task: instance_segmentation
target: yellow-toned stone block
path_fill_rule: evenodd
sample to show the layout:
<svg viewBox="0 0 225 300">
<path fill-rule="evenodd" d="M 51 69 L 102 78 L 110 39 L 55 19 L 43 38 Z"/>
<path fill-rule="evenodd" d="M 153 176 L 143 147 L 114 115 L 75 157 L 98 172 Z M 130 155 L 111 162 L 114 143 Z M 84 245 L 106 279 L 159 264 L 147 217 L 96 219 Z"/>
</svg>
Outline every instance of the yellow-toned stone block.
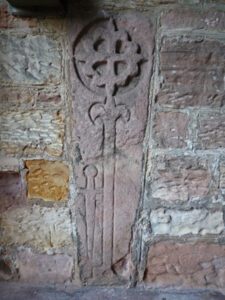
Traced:
<svg viewBox="0 0 225 300">
<path fill-rule="evenodd" d="M 46 201 L 57 201 L 66 200 L 68 196 L 69 171 L 68 167 L 63 163 L 58 161 L 36 160 L 29 160 L 25 162 L 25 164 L 28 170 L 26 177 L 28 189 L 28 199 L 35 199 L 40 198 Z"/>
</svg>

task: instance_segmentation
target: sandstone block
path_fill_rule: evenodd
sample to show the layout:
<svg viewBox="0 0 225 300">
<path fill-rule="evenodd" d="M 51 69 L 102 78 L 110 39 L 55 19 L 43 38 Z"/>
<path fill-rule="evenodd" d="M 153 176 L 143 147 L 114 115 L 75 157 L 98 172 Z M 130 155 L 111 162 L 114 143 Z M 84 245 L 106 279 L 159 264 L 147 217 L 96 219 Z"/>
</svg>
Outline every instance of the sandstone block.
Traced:
<svg viewBox="0 0 225 300">
<path fill-rule="evenodd" d="M 165 155 L 158 155 L 153 158 L 152 169 L 151 187 L 153 200 L 157 202 L 162 201 L 168 204 L 187 204 L 187 202 L 196 201 L 212 196 L 216 189 L 216 185 L 213 180 L 210 168 L 210 159 L 207 159 L 194 156 L 181 156 Z"/>
<path fill-rule="evenodd" d="M 222 245 L 204 242 L 188 243 L 181 243 L 170 241 L 162 241 L 151 246 L 149 251 L 146 271 L 145 282 L 151 286 L 189 288 L 224 288 L 225 284 L 225 246 Z"/>
<path fill-rule="evenodd" d="M 20 164 L 18 159 L 16 158 L 11 157 L 7 157 L 1 156 L 0 159 L 0 171 L 11 171 L 18 172 L 19 170 L 19 164 Z"/>
<path fill-rule="evenodd" d="M 1 213 L 13 207 L 19 206 L 25 203 L 25 190 L 23 187 L 20 174 L 17 172 L 12 172 L 14 171 L 8 172 L 0 171 L 0 213 Z"/>
<path fill-rule="evenodd" d="M 198 121 L 198 133 L 197 148 L 200 149 L 214 149 L 225 148 L 225 122 L 224 113 L 222 112 L 216 112 L 204 113 L 205 112 L 199 114 Z"/>
<path fill-rule="evenodd" d="M 64 137 L 64 114 L 60 111 L 46 112 L 42 110 L 30 110 L 26 111 L 14 112 L 7 111 L 0 113 L 0 125 L 1 129 L 0 136 L 0 148 L 2 154 L 17 155 L 42 154 L 40 153 L 46 152 L 53 156 L 59 156 L 62 154 L 62 150 Z"/>
<path fill-rule="evenodd" d="M 27 176 L 26 175 L 28 190 L 28 199 L 42 199 L 46 201 L 58 201 L 67 200 L 68 194 L 69 175 L 69 171 L 68 166 L 61 162 L 56 161 L 36 160 L 28 160 L 24 163 L 28 169 Z"/>
<path fill-rule="evenodd" d="M 53 255 L 41 254 L 34 253 L 30 250 L 26 249 L 28 250 L 22 250 L 17 253 L 16 262 L 18 269 L 20 281 L 28 283 L 37 284 L 44 284 L 44 285 L 60 283 L 64 283 L 67 281 L 71 280 L 72 273 L 73 267 L 73 257 L 66 254 L 57 254 Z"/>
<path fill-rule="evenodd" d="M 13 110 L 19 110 L 17 109 L 26 110 L 34 108 L 39 109 L 41 107 L 57 107 L 62 103 L 61 94 L 57 87 L 53 88 L 48 88 L 42 87 L 36 88 L 32 87 L 8 87 L 2 86 L 0 96 L 0 111 Z"/>
<path fill-rule="evenodd" d="M 199 10 L 188 8 L 183 8 L 181 9 L 171 10 L 163 12 L 161 18 L 161 26 L 165 29 L 193 29 L 197 30 L 202 29 L 216 31 L 225 31 L 225 14 L 223 11 L 207 10 Z"/>
<path fill-rule="evenodd" d="M 59 43 L 55 40 L 49 37 L 42 35 L 38 35 L 34 36 L 30 35 L 17 35 L 2 33 L 0 35 L 0 54 L 1 58 L 0 67 L 0 82 L 4 83 L 19 84 L 32 84 L 36 85 L 54 83 L 56 84 L 60 82 L 61 76 L 61 51 L 59 47 Z"/>
<path fill-rule="evenodd" d="M 0 223 L 0 229 L 1 233 L 0 238 L 0 243 L 2 246 L 23 245 L 34 247 L 36 250 L 45 252 L 49 250 L 53 251 L 57 251 L 61 249 L 67 249 L 67 253 L 73 251 L 71 226 L 69 210 L 66 208 L 49 208 L 35 205 L 31 207 L 16 208 L 16 209 L 7 211 L 1 214 Z"/>
<path fill-rule="evenodd" d="M 212 234 L 220 234 L 224 230 L 223 213 L 219 211 L 211 212 L 205 209 L 196 209 L 189 211 L 168 210 L 164 209 L 160 209 L 151 211 L 150 217 L 153 234 L 167 234 L 173 236 L 181 236 L 187 234 L 197 234 L 201 235 Z"/>
<path fill-rule="evenodd" d="M 157 147 L 162 148 L 184 148 L 187 146 L 188 132 L 188 127 L 189 119 L 187 114 L 179 112 L 158 112 L 156 114 L 153 128 L 154 132 L 154 139 Z"/>
<path fill-rule="evenodd" d="M 197 38 L 195 39 L 188 36 L 183 36 L 181 37 L 164 37 L 162 40 L 160 55 L 160 69 L 161 85 L 156 99 L 158 104 L 165 106 L 177 108 L 189 107 L 197 106 L 201 107 L 206 106 L 214 106 L 218 107 L 224 105 L 224 85 L 223 81 L 224 67 L 223 68 L 225 45 L 223 41 L 215 41 L 204 38 Z"/>
</svg>

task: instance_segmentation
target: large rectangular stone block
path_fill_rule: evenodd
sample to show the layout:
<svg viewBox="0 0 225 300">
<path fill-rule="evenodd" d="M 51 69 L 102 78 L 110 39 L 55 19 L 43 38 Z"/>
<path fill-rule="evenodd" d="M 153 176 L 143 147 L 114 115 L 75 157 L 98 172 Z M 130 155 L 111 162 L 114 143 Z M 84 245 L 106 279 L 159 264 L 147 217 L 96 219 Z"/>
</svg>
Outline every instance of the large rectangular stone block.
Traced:
<svg viewBox="0 0 225 300">
<path fill-rule="evenodd" d="M 71 73 L 73 97 L 73 134 L 72 138 L 76 156 L 74 160 L 74 168 L 77 186 L 78 197 L 75 209 L 79 242 L 79 262 L 81 273 L 81 277 L 84 282 L 111 283 L 125 280 L 131 276 L 130 271 L 132 267 L 126 272 L 124 270 L 128 265 L 132 266 L 129 255 L 132 238 L 132 225 L 134 224 L 141 193 L 142 161 L 143 142 L 146 126 L 148 107 L 148 92 L 152 63 L 153 41 L 154 29 L 150 22 L 142 16 L 132 14 L 99 18 L 83 24 L 74 23 L 71 27 L 70 35 L 71 47 Z"/>
<path fill-rule="evenodd" d="M 194 8 L 181 7 L 183 8 L 164 11 L 161 16 L 161 25 L 163 29 L 172 29 L 170 30 L 183 29 L 201 30 L 203 29 L 211 31 L 225 31 L 225 13 L 222 11 L 217 11 L 213 9 L 208 10 L 198 9 L 198 7 Z"/>
<path fill-rule="evenodd" d="M 163 241 L 155 244 L 150 247 L 148 257 L 145 280 L 146 284 L 156 287 L 168 287 L 191 288 L 211 288 L 213 289 L 224 288 L 225 284 L 225 245 L 204 242 L 188 243 L 182 243 L 170 241 Z"/>
<path fill-rule="evenodd" d="M 190 234 L 202 235 L 211 234 L 221 234 L 224 230 L 223 212 L 219 211 L 211 212 L 205 209 L 195 209 L 188 211 L 174 210 L 168 209 L 159 209 L 157 210 L 153 210 L 150 215 L 151 225 L 153 233 L 157 235 L 159 234 L 163 235 L 180 236 Z"/>
<path fill-rule="evenodd" d="M 48 87 L 12 87 L 0 86 L 1 91 L 0 96 L 0 111 L 16 110 L 20 109 L 21 110 L 26 110 L 34 108 L 39 109 L 42 107 L 49 107 L 47 108 L 59 107 L 62 103 L 62 96 L 59 88 L 55 87 L 50 88 Z"/>
<path fill-rule="evenodd" d="M 207 159 L 194 156 L 184 155 L 171 155 L 157 155 L 152 157 L 151 182 L 151 194 L 150 198 L 153 205 L 158 207 L 163 203 L 167 206 L 176 204 L 187 205 L 193 205 L 199 203 L 203 200 L 210 200 L 217 192 L 217 185 L 212 174 L 212 163 L 209 158 Z"/>
<path fill-rule="evenodd" d="M 27 207 L 16 208 L 5 212 L 1 214 L 0 225 L 0 243 L 2 247 L 23 246 L 31 247 L 41 252 L 48 252 L 53 254 L 66 249 L 67 253 L 73 253 L 73 249 L 72 232 L 69 209 L 64 207 L 53 207 L 51 208 L 35 205 L 31 207 L 27 206 Z"/>
<path fill-rule="evenodd" d="M 56 84 L 60 83 L 62 67 L 61 64 L 61 51 L 59 42 L 50 37 L 43 35 L 16 35 L 4 33 L 0 33 L 0 82 L 14 84 L 32 84 L 36 85 L 53 83 Z"/>
<path fill-rule="evenodd" d="M 0 136 L 0 148 L 2 154 L 17 155 L 41 154 L 45 152 L 53 156 L 60 156 L 62 153 L 64 138 L 64 114 L 60 111 L 49 111 L 49 112 L 41 110 L 30 110 L 26 111 L 11 112 L 9 111 L 0 113 L 0 125 L 1 129 Z"/>
<path fill-rule="evenodd" d="M 59 254 L 51 255 L 35 253 L 29 249 L 25 250 L 17 251 L 16 258 L 16 264 L 18 269 L 19 277 L 20 281 L 33 284 L 39 284 L 46 285 L 63 283 L 70 282 L 72 277 L 73 265 L 73 257 L 66 254 Z"/>
<path fill-rule="evenodd" d="M 160 148 L 186 148 L 188 144 L 189 136 L 188 128 L 189 126 L 189 117 L 186 113 L 180 112 L 173 112 L 156 112 L 153 125 L 153 138 L 155 143 L 155 147 Z"/>
<path fill-rule="evenodd" d="M 33 199 L 41 199 L 47 201 L 63 201 L 68 200 L 69 171 L 68 166 L 63 163 L 58 161 L 36 160 L 26 160 L 25 164 L 28 170 L 26 177 L 27 181 L 28 193 L 28 198 Z"/>
<path fill-rule="evenodd" d="M 223 78 L 224 70 L 224 57 L 225 45 L 224 41 L 212 40 L 203 37 L 195 38 L 187 36 L 167 37 L 162 38 L 160 53 L 160 75 L 161 85 L 156 100 L 160 105 L 178 108 L 198 106 L 220 106 L 224 105 L 225 94 Z"/>
</svg>

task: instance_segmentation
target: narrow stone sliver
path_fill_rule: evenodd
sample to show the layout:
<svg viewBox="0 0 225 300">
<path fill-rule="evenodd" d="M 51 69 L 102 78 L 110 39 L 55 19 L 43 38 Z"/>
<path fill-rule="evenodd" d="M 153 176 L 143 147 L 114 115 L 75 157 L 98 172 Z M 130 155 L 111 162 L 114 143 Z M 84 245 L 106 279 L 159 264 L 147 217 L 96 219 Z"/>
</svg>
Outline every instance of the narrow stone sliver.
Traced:
<svg viewBox="0 0 225 300">
<path fill-rule="evenodd" d="M 68 287 L 66 292 L 62 287 L 54 288 L 50 287 L 30 286 L 21 284 L 9 283 L 0 282 L 0 289 L 1 291 L 0 296 L 0 300 L 26 300 L 30 299 L 35 300 L 100 300 L 109 300 L 225 300 L 225 295 L 221 294 L 221 293 L 208 290 L 182 290 L 184 291 L 176 290 L 152 290 L 137 288 L 133 289 L 129 289 L 121 287 L 114 288 L 112 287 L 96 287 L 84 288 L 71 291 L 70 292 Z"/>
</svg>

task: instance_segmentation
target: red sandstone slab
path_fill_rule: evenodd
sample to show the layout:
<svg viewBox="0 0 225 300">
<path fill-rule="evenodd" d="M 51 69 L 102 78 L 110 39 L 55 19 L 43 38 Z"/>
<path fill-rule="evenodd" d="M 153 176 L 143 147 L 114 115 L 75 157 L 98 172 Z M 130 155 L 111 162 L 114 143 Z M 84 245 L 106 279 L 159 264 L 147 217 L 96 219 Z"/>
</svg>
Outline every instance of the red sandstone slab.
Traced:
<svg viewBox="0 0 225 300">
<path fill-rule="evenodd" d="M 221 11 L 216 11 L 215 9 L 207 10 L 199 10 L 191 8 L 186 8 L 182 7 L 181 9 L 177 9 L 165 11 L 161 14 L 161 25 L 163 29 L 172 29 L 170 30 L 179 29 L 190 29 L 200 30 L 202 29 L 212 31 L 225 31 L 225 12 Z"/>
<path fill-rule="evenodd" d="M 221 41 L 199 37 L 195 38 L 187 35 L 172 37 L 163 37 L 161 42 L 159 71 L 161 80 L 160 88 L 156 100 L 159 105 L 175 108 L 195 107 L 219 107 L 224 105 L 224 84 L 223 80 L 224 68 L 224 59 L 225 43 Z"/>
<path fill-rule="evenodd" d="M 156 287 L 167 287 L 192 288 L 224 288 L 225 284 L 225 273 L 224 269 L 225 263 L 225 245 L 203 242 L 189 243 L 191 242 L 182 243 L 170 241 L 163 241 L 155 244 L 150 247 L 149 252 L 146 271 L 145 282 L 149 285 Z"/>
<path fill-rule="evenodd" d="M 151 203 L 158 207 L 164 205 L 167 207 L 173 205 L 189 205 L 206 201 L 212 202 L 212 198 L 217 195 L 218 191 L 217 184 L 213 175 L 212 169 L 213 163 L 210 157 L 206 158 L 202 157 L 187 155 L 180 155 L 178 156 L 170 154 L 162 155 L 158 154 L 151 159 L 153 159 L 152 166 L 152 181 L 151 188 L 152 194 L 151 199 Z"/>
<path fill-rule="evenodd" d="M 148 93 L 152 63 L 153 41 L 153 28 L 150 22 L 141 16 L 133 15 L 102 16 L 94 20 L 75 22 L 70 27 L 71 54 L 71 83 L 73 94 L 73 115 L 72 134 L 73 146 L 77 155 L 74 161 L 74 166 L 77 188 L 76 216 L 79 241 L 79 262 L 82 280 L 86 282 L 117 282 L 123 279 L 122 274 L 116 274 L 119 265 L 126 261 L 130 251 L 129 247 L 132 237 L 132 227 L 134 223 L 141 191 L 142 159 L 142 145 L 145 132 L 148 108 Z"/>
</svg>

